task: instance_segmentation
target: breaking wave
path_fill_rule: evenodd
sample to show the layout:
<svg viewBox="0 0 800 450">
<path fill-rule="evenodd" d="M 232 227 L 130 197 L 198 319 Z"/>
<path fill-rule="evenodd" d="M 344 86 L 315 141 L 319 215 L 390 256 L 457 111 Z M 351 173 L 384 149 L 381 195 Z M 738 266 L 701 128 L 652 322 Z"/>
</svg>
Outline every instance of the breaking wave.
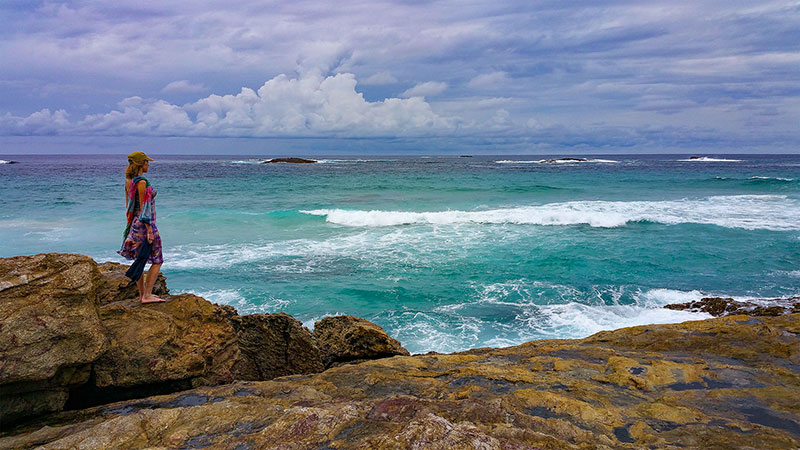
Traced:
<svg viewBox="0 0 800 450">
<path fill-rule="evenodd" d="M 665 201 L 635 201 L 627 202 L 605 201 L 579 201 L 477 211 L 462 211 L 456 210 L 425 212 L 402 211 L 325 209 L 299 211 L 306 214 L 324 216 L 327 222 L 339 225 L 355 227 L 380 227 L 419 224 L 443 225 L 456 224 L 520 224 L 553 226 L 584 225 L 606 228 L 620 227 L 632 222 L 651 222 L 672 225 L 686 223 L 707 224 L 730 228 L 761 229 L 781 231 L 800 230 L 800 201 L 781 195 L 738 195 L 734 196 L 715 196 L 702 199 L 688 199 Z"/>
</svg>

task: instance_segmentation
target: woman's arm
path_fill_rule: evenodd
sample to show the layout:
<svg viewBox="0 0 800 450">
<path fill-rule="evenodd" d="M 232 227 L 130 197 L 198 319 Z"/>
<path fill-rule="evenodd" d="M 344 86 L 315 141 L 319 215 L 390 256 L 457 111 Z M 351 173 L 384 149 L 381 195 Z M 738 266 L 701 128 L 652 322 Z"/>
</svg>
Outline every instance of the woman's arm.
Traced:
<svg viewBox="0 0 800 450">
<path fill-rule="evenodd" d="M 146 191 L 146 181 L 142 180 L 137 183 L 137 188 L 140 208 L 141 210 L 140 217 L 140 221 L 145 224 L 147 232 L 147 236 L 148 242 L 152 243 L 154 239 L 154 236 L 152 231 L 152 227 L 149 221 L 150 216 L 149 211 L 145 211 L 145 209 L 150 207 L 149 203 L 145 203 Z"/>
</svg>

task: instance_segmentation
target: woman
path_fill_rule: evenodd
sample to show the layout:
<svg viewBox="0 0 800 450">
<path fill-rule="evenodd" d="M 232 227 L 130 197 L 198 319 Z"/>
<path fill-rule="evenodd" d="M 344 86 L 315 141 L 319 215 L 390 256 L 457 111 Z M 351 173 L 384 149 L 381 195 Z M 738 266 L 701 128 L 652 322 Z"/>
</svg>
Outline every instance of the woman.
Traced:
<svg viewBox="0 0 800 450">
<path fill-rule="evenodd" d="M 142 271 L 146 260 L 151 266 L 146 277 L 138 275 L 134 276 L 140 296 L 141 303 L 151 303 L 164 302 L 165 300 L 153 295 L 152 290 L 163 262 L 161 239 L 156 224 L 156 215 L 154 201 L 156 192 L 147 179 L 142 175 L 149 171 L 149 162 L 154 160 L 143 152 L 137 151 L 128 155 L 128 166 L 126 170 L 125 193 L 127 216 L 127 227 L 125 233 L 125 239 L 118 253 L 129 260 L 137 260 L 137 249 L 141 246 L 145 248 L 152 246 L 149 255 L 139 255 Z"/>
</svg>

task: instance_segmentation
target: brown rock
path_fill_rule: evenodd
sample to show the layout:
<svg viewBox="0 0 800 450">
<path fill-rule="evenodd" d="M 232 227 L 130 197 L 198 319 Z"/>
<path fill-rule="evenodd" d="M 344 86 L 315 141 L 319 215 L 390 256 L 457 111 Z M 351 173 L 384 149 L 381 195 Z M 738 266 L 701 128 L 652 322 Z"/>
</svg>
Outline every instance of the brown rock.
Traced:
<svg viewBox="0 0 800 450">
<path fill-rule="evenodd" d="M 63 405 L 68 387 L 87 381 L 88 365 L 101 354 L 107 342 L 96 309 L 97 294 L 96 285 L 99 274 L 95 263 L 91 258 L 82 255 L 49 253 L 0 259 L 0 388 L 3 392 L 3 400 L 0 404 L 1 420 L 10 421 L 22 416 L 60 409 Z"/>
<path fill-rule="evenodd" d="M 100 308 L 100 316 L 110 339 L 109 348 L 94 364 L 95 383 L 98 388 L 125 387 L 179 380 L 191 380 L 192 385 L 206 385 L 232 381 L 231 367 L 238 356 L 235 333 L 228 319 L 235 314 L 232 308 L 213 304 L 192 294 L 171 295 L 166 303 L 142 305 L 136 300 L 109 304 Z"/>
<path fill-rule="evenodd" d="M 663 307 L 674 310 L 687 310 L 695 312 L 704 312 L 719 317 L 728 315 L 743 314 L 754 316 L 774 316 L 796 312 L 800 307 L 800 297 L 783 298 L 773 299 L 762 299 L 742 302 L 736 301 L 732 298 L 708 297 L 700 300 L 677 304 L 670 304 Z"/>
<path fill-rule="evenodd" d="M 771 317 L 733 316 L 667 325 L 649 325 L 602 332 L 581 340 L 543 340 L 501 349 L 482 349 L 461 353 L 388 358 L 358 364 L 341 366 L 313 375 L 283 377 L 264 382 L 240 382 L 55 415 L 43 426 L 33 427 L 0 437 L 0 449 L 15 448 L 71 449 L 76 448 L 130 449 L 160 448 L 279 449 L 331 448 L 362 449 L 525 449 L 720 448 L 795 449 L 800 447 L 800 376 L 800 313 Z"/>
<path fill-rule="evenodd" d="M 324 370 L 320 353 L 309 330 L 302 326 L 302 323 L 285 313 L 257 314 L 233 317 L 232 322 L 237 334 L 240 355 L 233 369 L 236 380 L 267 380 L 286 375 L 315 373 Z"/>
<path fill-rule="evenodd" d="M 327 317 L 315 323 L 314 337 L 323 356 L 323 361 L 326 367 L 331 367 L 337 363 L 383 358 L 398 355 L 409 355 L 408 351 L 396 340 L 392 338 L 379 326 L 362 318 L 348 315 Z"/>
<path fill-rule="evenodd" d="M 139 294 L 135 283 L 125 276 L 125 272 L 128 270 L 129 266 L 113 262 L 98 263 L 100 278 L 98 288 L 98 303 L 102 305 L 122 300 L 138 298 Z M 163 296 L 170 295 L 166 285 L 166 279 L 160 272 L 153 288 L 153 294 L 157 296 Z"/>
</svg>

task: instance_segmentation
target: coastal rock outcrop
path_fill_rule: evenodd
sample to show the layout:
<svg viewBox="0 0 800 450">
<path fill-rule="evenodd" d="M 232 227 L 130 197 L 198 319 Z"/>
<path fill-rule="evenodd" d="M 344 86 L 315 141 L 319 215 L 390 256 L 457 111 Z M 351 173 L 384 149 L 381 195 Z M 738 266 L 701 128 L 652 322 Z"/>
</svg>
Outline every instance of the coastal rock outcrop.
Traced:
<svg viewBox="0 0 800 450">
<path fill-rule="evenodd" d="M 287 313 L 239 316 L 233 307 L 213 304 L 193 294 L 169 295 L 163 275 L 158 278 L 155 291 L 169 300 L 164 303 L 140 304 L 134 283 L 123 276 L 127 266 L 115 263 L 98 264 L 85 255 L 50 253 L 0 259 L 0 421 L 6 425 L 44 413 L 88 407 L 109 402 L 166 393 L 242 380 L 266 380 L 285 375 L 316 373 L 325 368 L 317 342 L 309 330 Z M 351 330 L 346 344 L 338 344 L 346 358 L 357 348 L 376 349 L 359 353 L 362 358 L 378 358 L 396 354 L 380 348 L 400 343 L 367 329 L 378 326 L 359 318 L 359 325 Z"/>
<path fill-rule="evenodd" d="M 293 157 L 289 157 L 285 158 L 276 158 L 268 160 L 263 162 L 264 164 L 275 163 L 287 163 L 302 164 L 317 163 L 317 161 L 308 159 Z"/>
<path fill-rule="evenodd" d="M 321 355 L 310 331 L 303 327 L 302 323 L 284 312 L 274 314 L 257 314 L 233 317 L 232 322 L 237 334 L 239 348 L 241 353 L 233 368 L 234 376 L 237 380 L 267 380 L 286 375 L 315 373 L 324 370 Z"/>
<path fill-rule="evenodd" d="M 744 314 L 754 316 L 775 316 L 784 314 L 800 312 L 800 297 L 783 298 L 773 299 L 762 299 L 747 301 L 737 301 L 732 298 L 712 297 L 707 297 L 699 300 L 676 304 L 670 304 L 663 307 L 674 310 L 685 310 L 695 312 L 704 312 L 712 315 L 716 317 L 739 314 Z"/>
<path fill-rule="evenodd" d="M 114 449 L 175 448 L 212 448 L 219 449 L 294 448 L 557 449 L 727 448 L 796 449 L 800 441 L 800 313 L 770 317 L 732 316 L 668 325 L 649 325 L 602 332 L 580 340 L 543 340 L 501 349 L 482 348 L 460 353 L 400 356 L 333 368 L 314 375 L 294 375 L 261 382 L 240 382 L 54 415 L 47 419 L 47 425 L 21 429 L 0 438 L 0 449 L 40 447 L 44 449 L 97 448 Z"/>
<path fill-rule="evenodd" d="M 100 276 L 95 263 L 91 258 L 81 255 L 50 254 L 31 255 L 0 259 L 0 385 L 3 400 L 0 404 L 0 418 L 7 421 L 26 416 L 61 409 L 66 402 L 69 388 L 86 382 L 90 376 L 89 365 L 106 350 L 106 338 L 97 309 L 97 286 Z"/>
<path fill-rule="evenodd" d="M 314 337 L 322 353 L 322 357 L 325 367 L 330 367 L 343 363 L 368 360 L 399 355 L 409 355 L 408 351 L 396 340 L 392 338 L 379 326 L 362 318 L 347 315 L 322 318 L 314 324 Z"/>
</svg>

